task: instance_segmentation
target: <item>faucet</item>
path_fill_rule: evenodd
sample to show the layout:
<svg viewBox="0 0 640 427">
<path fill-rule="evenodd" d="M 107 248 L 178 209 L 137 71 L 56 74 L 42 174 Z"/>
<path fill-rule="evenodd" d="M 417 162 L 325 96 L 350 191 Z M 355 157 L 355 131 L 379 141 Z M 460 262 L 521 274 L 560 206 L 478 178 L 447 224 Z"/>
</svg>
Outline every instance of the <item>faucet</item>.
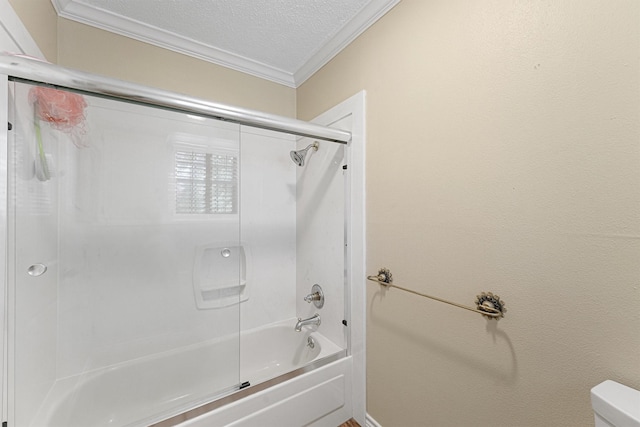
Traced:
<svg viewBox="0 0 640 427">
<path fill-rule="evenodd" d="M 302 320 L 304 319 L 299 318 L 295 326 L 295 330 L 296 332 L 300 332 L 301 331 L 303 326 L 310 325 L 315 325 L 319 326 L 321 324 L 321 320 L 320 315 L 316 313 L 315 315 L 307 319 Z"/>
</svg>

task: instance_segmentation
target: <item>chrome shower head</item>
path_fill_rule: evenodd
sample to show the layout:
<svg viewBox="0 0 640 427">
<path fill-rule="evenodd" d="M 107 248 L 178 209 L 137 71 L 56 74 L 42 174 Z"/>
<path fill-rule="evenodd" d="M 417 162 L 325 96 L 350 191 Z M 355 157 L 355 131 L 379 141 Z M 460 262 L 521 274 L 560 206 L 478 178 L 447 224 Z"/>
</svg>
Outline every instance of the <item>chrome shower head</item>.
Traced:
<svg viewBox="0 0 640 427">
<path fill-rule="evenodd" d="M 316 141 L 305 148 L 301 150 L 295 151 L 291 151 L 290 154 L 292 160 L 299 166 L 304 166 L 304 163 L 305 157 L 309 149 L 313 148 L 314 151 L 317 151 L 319 146 L 318 142 Z"/>
</svg>

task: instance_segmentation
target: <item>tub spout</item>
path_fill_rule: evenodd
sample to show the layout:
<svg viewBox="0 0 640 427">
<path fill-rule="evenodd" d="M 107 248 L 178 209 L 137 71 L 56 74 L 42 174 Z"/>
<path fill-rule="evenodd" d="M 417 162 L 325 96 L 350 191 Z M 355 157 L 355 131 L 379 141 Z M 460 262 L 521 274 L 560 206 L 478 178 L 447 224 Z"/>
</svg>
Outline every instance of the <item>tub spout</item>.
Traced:
<svg viewBox="0 0 640 427">
<path fill-rule="evenodd" d="M 315 315 L 307 319 L 302 320 L 304 319 L 299 318 L 295 326 L 295 331 L 299 332 L 301 331 L 303 326 L 310 325 L 315 325 L 319 326 L 321 324 L 321 320 L 320 315 L 316 313 Z"/>
</svg>

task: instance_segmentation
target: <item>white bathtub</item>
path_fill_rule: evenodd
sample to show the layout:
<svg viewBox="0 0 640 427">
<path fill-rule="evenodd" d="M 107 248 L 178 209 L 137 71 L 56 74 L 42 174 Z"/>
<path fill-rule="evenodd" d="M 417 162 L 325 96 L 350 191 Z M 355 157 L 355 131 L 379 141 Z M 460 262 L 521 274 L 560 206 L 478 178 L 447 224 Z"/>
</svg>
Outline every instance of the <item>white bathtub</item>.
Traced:
<svg viewBox="0 0 640 427">
<path fill-rule="evenodd" d="M 57 427 L 146 426 L 223 397 L 227 400 L 236 392 L 238 383 L 250 382 L 251 388 L 241 391 L 246 394 L 256 385 L 341 353 L 342 349 L 317 332 L 294 332 L 295 319 L 242 333 L 240 338 L 241 358 L 238 372 L 238 347 L 237 338 L 200 344 L 131 361 L 56 381 L 53 387 L 31 425 L 35 427 Z M 307 344 L 310 336 L 314 342 L 313 348 Z M 237 361 L 230 364 L 229 360 Z"/>
</svg>

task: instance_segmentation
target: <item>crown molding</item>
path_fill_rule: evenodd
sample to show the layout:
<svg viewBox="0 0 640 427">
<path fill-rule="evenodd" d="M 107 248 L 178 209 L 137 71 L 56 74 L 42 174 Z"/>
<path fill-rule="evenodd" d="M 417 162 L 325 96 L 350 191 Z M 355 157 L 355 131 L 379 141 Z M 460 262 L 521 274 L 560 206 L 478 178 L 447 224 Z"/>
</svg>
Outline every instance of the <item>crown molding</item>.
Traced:
<svg viewBox="0 0 640 427">
<path fill-rule="evenodd" d="M 367 29 L 401 0 L 373 0 L 364 7 L 362 11 L 322 46 L 297 70 L 290 72 L 226 51 L 130 18 L 74 0 L 51 0 L 58 16 L 180 53 L 290 87 L 296 88 L 310 77 Z"/>
<path fill-rule="evenodd" d="M 59 16 L 68 19 L 173 51 L 194 57 L 209 62 L 291 87 L 295 87 L 292 74 L 276 68 L 227 51 L 216 48 L 139 21 L 101 9 L 71 0 L 52 0 Z"/>
<path fill-rule="evenodd" d="M 293 73 L 295 86 L 298 87 L 325 65 L 379 19 L 400 2 L 402 0 L 373 0 L 364 7 L 356 16 L 317 51 L 313 54 L 311 58 L 296 71 Z"/>
</svg>

